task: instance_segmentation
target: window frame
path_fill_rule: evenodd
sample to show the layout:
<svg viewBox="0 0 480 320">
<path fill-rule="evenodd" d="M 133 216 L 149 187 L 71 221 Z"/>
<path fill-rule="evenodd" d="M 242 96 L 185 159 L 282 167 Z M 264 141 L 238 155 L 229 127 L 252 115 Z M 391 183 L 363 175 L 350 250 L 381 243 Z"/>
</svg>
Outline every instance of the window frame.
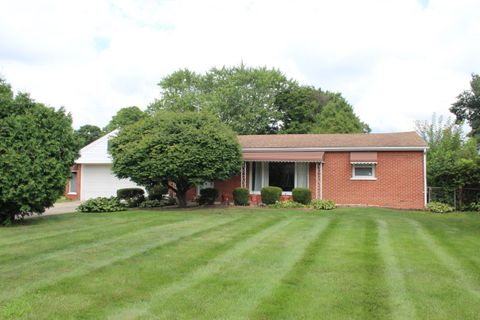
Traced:
<svg viewBox="0 0 480 320">
<path fill-rule="evenodd" d="M 372 181 L 377 180 L 376 173 L 376 163 L 352 163 L 352 175 L 351 180 L 368 180 Z M 355 169 L 357 168 L 371 168 L 372 170 L 372 176 L 356 175 Z"/>
<path fill-rule="evenodd" d="M 269 165 L 271 161 L 249 161 L 249 194 L 254 195 L 260 195 L 262 191 L 253 191 L 253 169 L 254 163 L 259 162 L 257 163 L 262 163 L 262 188 L 268 186 L 269 186 Z M 294 188 L 298 188 L 297 181 L 297 172 L 298 168 L 297 164 L 301 162 L 291 161 L 287 161 L 290 163 L 294 163 Z M 310 162 L 306 162 L 306 184 L 307 184 L 306 188 L 309 188 L 310 184 Z M 282 195 L 290 196 L 292 195 L 292 191 L 282 191 Z"/>
<path fill-rule="evenodd" d="M 78 171 L 71 171 L 71 174 L 68 181 L 68 195 L 77 195 L 78 193 L 77 186 L 78 188 Z M 72 183 L 72 175 L 75 174 L 75 191 L 71 191 Z"/>
</svg>

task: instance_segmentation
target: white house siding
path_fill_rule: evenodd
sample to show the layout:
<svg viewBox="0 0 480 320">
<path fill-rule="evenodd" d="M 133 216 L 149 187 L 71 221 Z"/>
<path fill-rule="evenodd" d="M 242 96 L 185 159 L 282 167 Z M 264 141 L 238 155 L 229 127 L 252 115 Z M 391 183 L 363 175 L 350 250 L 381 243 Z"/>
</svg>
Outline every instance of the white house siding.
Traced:
<svg viewBox="0 0 480 320">
<path fill-rule="evenodd" d="M 81 169 L 81 190 L 80 199 L 85 200 L 97 197 L 105 197 L 116 196 L 116 190 L 123 188 L 139 187 L 136 184 L 128 179 L 119 179 L 113 175 L 111 168 L 112 164 L 82 164 Z"/>
</svg>

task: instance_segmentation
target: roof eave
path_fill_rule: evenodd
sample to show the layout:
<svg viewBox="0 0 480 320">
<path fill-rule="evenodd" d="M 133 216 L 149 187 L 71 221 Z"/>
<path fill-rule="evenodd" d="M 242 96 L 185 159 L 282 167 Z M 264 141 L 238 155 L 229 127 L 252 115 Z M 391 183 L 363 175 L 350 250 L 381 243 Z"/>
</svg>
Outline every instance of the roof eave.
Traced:
<svg viewBox="0 0 480 320">
<path fill-rule="evenodd" d="M 306 151 L 304 152 L 317 151 L 322 151 L 324 152 L 329 151 L 333 152 L 348 151 L 424 151 L 429 148 L 426 146 L 394 146 L 390 147 L 386 146 L 387 147 L 293 147 L 285 148 L 287 147 L 279 148 L 271 148 L 273 147 L 265 148 L 266 147 L 254 148 L 248 147 L 241 150 L 248 152 L 266 152 L 279 151 L 279 152 L 286 151 L 299 152 Z"/>
</svg>

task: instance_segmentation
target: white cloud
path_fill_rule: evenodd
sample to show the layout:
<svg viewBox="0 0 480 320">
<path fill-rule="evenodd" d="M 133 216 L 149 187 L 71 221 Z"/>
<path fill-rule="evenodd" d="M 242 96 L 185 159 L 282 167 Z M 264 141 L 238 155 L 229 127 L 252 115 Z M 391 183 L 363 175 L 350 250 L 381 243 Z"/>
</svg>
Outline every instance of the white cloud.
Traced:
<svg viewBox="0 0 480 320">
<path fill-rule="evenodd" d="M 339 91 L 353 104 L 357 113 L 377 131 L 413 130 L 414 119 L 428 119 L 433 112 L 448 115 L 448 109 L 457 94 L 468 87 L 471 72 L 480 72 L 480 44 L 477 40 L 480 30 L 480 23 L 476 16 L 480 9 L 478 1 L 431 0 L 427 2 L 414 0 L 316 1 L 249 1 L 191 0 L 169 1 L 84 1 L 80 2 L 58 1 L 0 1 L 0 72 L 15 89 L 29 92 L 36 99 L 54 106 L 64 106 L 73 114 L 75 127 L 88 123 L 104 126 L 118 109 L 132 104 L 144 107 L 158 96 L 157 82 L 175 69 L 186 67 L 201 72 L 213 66 L 232 65 L 244 62 L 249 65 L 274 67 L 305 84 L 312 84 L 327 90 Z"/>
</svg>

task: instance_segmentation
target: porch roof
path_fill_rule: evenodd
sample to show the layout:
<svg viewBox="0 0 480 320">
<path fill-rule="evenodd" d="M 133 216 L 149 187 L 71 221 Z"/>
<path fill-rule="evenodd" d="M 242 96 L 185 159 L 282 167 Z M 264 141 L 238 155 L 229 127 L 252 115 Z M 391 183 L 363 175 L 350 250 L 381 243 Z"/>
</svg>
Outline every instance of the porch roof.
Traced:
<svg viewBox="0 0 480 320">
<path fill-rule="evenodd" d="M 246 161 L 260 161 L 283 162 L 323 162 L 324 152 L 312 151 L 304 151 L 302 152 L 243 152 L 243 159 Z"/>
</svg>

